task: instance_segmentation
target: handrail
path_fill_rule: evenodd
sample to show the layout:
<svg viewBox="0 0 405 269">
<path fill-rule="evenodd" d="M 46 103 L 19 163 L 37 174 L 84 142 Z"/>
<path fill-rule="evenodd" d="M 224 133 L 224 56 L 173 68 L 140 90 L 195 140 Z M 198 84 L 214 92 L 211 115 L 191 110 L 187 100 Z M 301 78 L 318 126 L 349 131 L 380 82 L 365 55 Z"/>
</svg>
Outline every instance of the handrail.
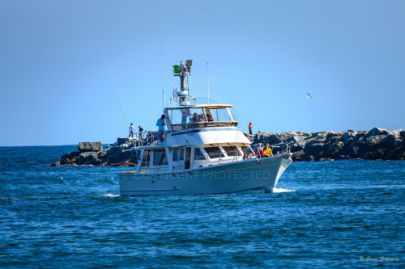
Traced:
<svg viewBox="0 0 405 269">
<path fill-rule="evenodd" d="M 271 145 L 269 146 L 273 149 L 281 149 L 280 152 L 291 152 L 291 145 L 295 144 L 294 143 L 294 141 L 292 141 L 285 143 L 280 143 L 275 145 Z"/>
<path fill-rule="evenodd" d="M 135 148 L 137 147 L 144 146 L 148 146 L 157 144 L 157 137 L 156 139 L 152 132 L 148 131 L 141 131 L 143 132 L 138 132 L 134 133 L 134 135 L 131 140 Z"/>
</svg>

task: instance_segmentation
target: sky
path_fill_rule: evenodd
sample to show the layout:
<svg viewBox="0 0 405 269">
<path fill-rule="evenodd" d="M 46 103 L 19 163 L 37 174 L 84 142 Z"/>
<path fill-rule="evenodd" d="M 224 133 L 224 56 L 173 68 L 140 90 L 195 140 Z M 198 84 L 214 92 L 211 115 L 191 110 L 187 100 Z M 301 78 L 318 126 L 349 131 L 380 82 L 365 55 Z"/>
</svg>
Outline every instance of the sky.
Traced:
<svg viewBox="0 0 405 269">
<path fill-rule="evenodd" d="M 163 109 L 163 90 L 166 104 L 178 79 L 172 76 L 172 65 L 193 58 L 191 94 L 203 103 L 207 101 L 207 80 L 212 102 L 232 104 L 243 131 L 251 120 L 255 131 L 279 132 L 283 131 L 368 130 L 376 126 L 390 129 L 405 128 L 405 0 L 376 0 L 236 1 L 126 1 L 40 0 L 36 1 L 0 0 L 0 146 L 25 145 L 52 145 L 75 144 L 81 141 L 100 141 L 110 143 L 127 135 L 127 123 L 132 122 L 149 130 L 157 129 L 155 124 Z M 307 92 L 313 96 L 312 100 L 306 97 Z"/>
</svg>

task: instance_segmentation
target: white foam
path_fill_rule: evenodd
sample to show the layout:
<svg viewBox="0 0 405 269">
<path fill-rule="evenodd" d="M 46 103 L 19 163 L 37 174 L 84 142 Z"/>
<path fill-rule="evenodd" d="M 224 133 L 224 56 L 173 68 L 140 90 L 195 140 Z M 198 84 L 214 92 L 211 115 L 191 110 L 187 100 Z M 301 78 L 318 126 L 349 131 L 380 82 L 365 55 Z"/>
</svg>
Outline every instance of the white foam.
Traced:
<svg viewBox="0 0 405 269">
<path fill-rule="evenodd" d="M 282 188 L 273 188 L 272 191 L 274 193 L 282 193 L 295 192 L 295 190 L 286 189 Z"/>
<path fill-rule="evenodd" d="M 118 194 L 114 194 L 108 193 L 102 196 L 104 197 L 113 198 L 121 196 Z"/>
</svg>

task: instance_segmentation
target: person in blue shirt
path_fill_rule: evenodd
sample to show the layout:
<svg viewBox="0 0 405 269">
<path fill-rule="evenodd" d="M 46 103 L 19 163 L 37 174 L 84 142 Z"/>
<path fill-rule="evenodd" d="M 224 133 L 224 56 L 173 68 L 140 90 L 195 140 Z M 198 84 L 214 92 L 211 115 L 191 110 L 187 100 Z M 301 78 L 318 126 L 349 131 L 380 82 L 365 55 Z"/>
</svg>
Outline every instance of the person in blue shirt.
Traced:
<svg viewBox="0 0 405 269">
<path fill-rule="evenodd" d="M 157 120 L 156 125 L 157 127 L 158 125 L 159 141 L 162 143 L 164 140 L 164 133 L 166 125 L 165 119 L 166 117 L 163 113 L 160 118 Z"/>
</svg>

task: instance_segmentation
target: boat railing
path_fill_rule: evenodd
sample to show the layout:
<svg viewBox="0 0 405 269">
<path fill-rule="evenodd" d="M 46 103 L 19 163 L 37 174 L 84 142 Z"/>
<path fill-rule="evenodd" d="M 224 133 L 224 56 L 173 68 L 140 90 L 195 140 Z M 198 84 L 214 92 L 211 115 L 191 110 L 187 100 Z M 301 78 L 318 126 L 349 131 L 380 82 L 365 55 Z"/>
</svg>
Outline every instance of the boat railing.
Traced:
<svg viewBox="0 0 405 269">
<path fill-rule="evenodd" d="M 243 160 L 243 157 L 241 156 L 229 156 L 225 158 L 220 158 L 216 159 L 216 163 L 221 164 L 231 162 L 239 161 Z"/>
<path fill-rule="evenodd" d="M 290 141 L 286 142 L 274 145 L 271 145 L 271 147 L 275 152 L 279 153 L 283 153 L 287 152 L 290 153 L 291 151 L 291 147 L 294 143 L 294 141 Z"/>
<path fill-rule="evenodd" d="M 142 131 L 144 132 L 138 132 L 133 134 L 135 135 L 131 138 L 132 144 L 133 142 L 134 147 L 148 146 L 152 146 L 157 144 L 158 143 L 157 134 L 156 132 L 146 131 Z"/>
</svg>

